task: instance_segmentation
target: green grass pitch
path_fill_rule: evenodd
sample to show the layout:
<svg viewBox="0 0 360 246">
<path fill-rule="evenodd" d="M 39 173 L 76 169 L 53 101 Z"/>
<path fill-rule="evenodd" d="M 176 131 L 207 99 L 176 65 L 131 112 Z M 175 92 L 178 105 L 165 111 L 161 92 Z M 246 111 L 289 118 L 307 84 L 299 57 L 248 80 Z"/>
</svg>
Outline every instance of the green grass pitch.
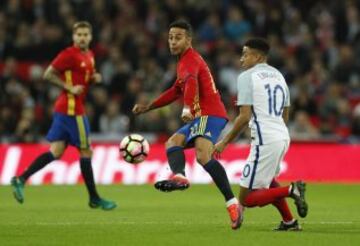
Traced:
<svg viewBox="0 0 360 246">
<path fill-rule="evenodd" d="M 222 198 L 214 185 L 194 185 L 188 191 L 168 193 L 162 193 L 147 185 L 143 186 L 125 186 L 121 185 L 99 186 L 99 190 L 104 197 L 115 200 L 118 204 L 118 208 L 113 211 L 92 210 L 87 205 L 87 198 L 84 186 L 27 186 L 25 190 L 25 203 L 21 205 L 16 203 L 11 193 L 11 188 L 7 186 L 0 186 L 0 245 L 125 245 L 167 245 L 217 245 L 221 246 L 230 245 L 240 245 L 244 246 L 257 245 L 303 245 L 333 245 L 360 245 L 360 185 L 309 184 L 307 198 L 309 205 L 309 213 L 307 218 L 299 220 L 303 228 L 303 232 L 273 232 L 272 229 L 279 223 L 280 218 L 276 210 L 271 206 L 246 210 L 244 223 L 240 230 L 234 232 L 230 229 L 228 217 Z M 289 200 L 292 211 L 296 211 L 291 200 Z M 238 187 L 234 185 L 234 191 L 238 193 Z"/>
</svg>

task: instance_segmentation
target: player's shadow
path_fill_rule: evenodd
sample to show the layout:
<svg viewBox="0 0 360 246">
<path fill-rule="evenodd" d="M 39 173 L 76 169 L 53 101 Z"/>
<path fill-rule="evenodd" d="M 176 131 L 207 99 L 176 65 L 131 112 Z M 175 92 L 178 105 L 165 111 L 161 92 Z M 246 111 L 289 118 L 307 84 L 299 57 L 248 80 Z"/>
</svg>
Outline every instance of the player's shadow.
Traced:
<svg viewBox="0 0 360 246">
<path fill-rule="evenodd" d="M 359 235 L 360 233 L 360 229 L 354 228 L 356 229 L 346 228 L 330 228 L 332 229 L 324 228 L 312 228 L 310 229 L 303 229 L 302 233 L 311 234 L 321 234 L 325 235 L 334 234 L 343 234 L 341 235 L 347 234 L 351 235 L 354 234 Z"/>
</svg>

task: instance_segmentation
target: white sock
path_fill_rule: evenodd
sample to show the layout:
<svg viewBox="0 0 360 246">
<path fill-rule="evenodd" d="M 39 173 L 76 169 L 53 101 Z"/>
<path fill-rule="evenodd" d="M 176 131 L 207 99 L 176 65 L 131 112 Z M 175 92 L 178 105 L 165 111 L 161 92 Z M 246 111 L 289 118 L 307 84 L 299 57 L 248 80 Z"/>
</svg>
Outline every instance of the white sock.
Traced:
<svg viewBox="0 0 360 246">
<path fill-rule="evenodd" d="M 293 224 L 295 221 L 295 219 L 291 219 L 293 220 L 287 222 L 283 221 L 284 224 L 289 225 Z"/>
<path fill-rule="evenodd" d="M 231 199 L 226 202 L 226 207 L 228 207 L 234 204 L 238 204 L 239 202 L 238 201 L 235 197 Z"/>
</svg>

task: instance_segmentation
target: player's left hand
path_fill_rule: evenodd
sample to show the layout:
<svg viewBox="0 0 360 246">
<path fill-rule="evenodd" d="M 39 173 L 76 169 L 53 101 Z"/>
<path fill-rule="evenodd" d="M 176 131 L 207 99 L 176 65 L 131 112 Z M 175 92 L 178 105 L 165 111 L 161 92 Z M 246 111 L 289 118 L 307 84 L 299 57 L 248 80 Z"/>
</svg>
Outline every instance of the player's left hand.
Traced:
<svg viewBox="0 0 360 246">
<path fill-rule="evenodd" d="M 102 81 L 102 75 L 99 73 L 94 73 L 91 77 L 91 81 L 96 84 L 99 83 L 103 82 Z"/>
</svg>

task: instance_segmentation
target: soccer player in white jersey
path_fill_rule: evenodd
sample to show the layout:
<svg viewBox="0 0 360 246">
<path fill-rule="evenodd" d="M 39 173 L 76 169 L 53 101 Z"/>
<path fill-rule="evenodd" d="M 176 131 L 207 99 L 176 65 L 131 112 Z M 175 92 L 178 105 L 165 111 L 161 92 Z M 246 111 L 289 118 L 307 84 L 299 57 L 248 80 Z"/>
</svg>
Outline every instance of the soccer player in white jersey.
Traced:
<svg viewBox="0 0 360 246">
<path fill-rule="evenodd" d="M 308 206 L 305 200 L 305 183 L 301 181 L 295 182 L 288 186 L 281 187 L 275 178 L 279 172 L 281 162 L 289 147 L 290 139 L 286 124 L 288 120 L 290 101 L 290 96 L 288 87 L 282 74 L 275 68 L 267 64 L 267 55 L 270 48 L 268 44 L 265 40 L 258 38 L 254 38 L 247 41 L 244 45 L 241 59 L 242 65 L 245 71 L 240 74 L 237 80 L 238 88 L 237 104 L 239 107 L 239 114 L 235 120 L 233 128 L 228 132 L 226 136 L 215 145 L 215 154 L 220 154 L 233 139 L 248 126 L 251 130 L 251 149 L 242 173 L 240 184 L 239 200 L 241 204 L 240 212 L 243 216 L 244 207 L 264 206 L 270 204 L 274 205 L 278 210 L 283 218 L 280 224 L 275 230 L 302 230 L 297 220 L 293 218 L 285 198 L 288 197 L 294 199 L 297 210 L 300 217 L 307 217 Z"/>
</svg>

